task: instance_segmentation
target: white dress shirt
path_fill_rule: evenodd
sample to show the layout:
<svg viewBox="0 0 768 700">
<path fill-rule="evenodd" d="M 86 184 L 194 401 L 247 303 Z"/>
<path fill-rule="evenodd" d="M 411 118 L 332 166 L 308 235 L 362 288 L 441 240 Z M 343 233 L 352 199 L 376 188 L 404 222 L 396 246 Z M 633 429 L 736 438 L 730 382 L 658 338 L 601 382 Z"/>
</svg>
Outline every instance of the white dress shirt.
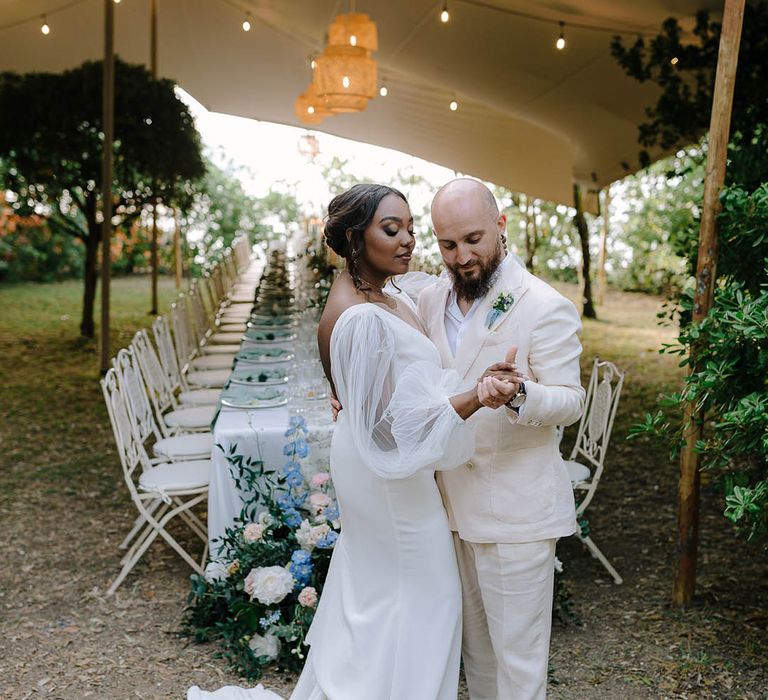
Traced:
<svg viewBox="0 0 768 700">
<path fill-rule="evenodd" d="M 474 301 L 472 305 L 465 315 L 461 310 L 458 304 L 457 294 L 452 286 L 447 299 L 445 313 L 445 324 L 446 334 L 451 351 L 455 358 L 458 345 L 465 331 L 483 298 L 482 297 Z M 513 256 L 508 254 L 494 272 L 491 282 L 492 285 L 505 267 L 513 263 Z"/>
</svg>

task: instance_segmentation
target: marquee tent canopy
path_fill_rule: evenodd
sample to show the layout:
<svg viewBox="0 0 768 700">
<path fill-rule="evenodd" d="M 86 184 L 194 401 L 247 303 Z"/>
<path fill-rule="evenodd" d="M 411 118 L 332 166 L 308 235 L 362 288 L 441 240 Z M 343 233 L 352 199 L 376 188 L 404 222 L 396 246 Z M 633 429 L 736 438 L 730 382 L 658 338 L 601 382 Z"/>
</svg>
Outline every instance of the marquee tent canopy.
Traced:
<svg viewBox="0 0 768 700">
<path fill-rule="evenodd" d="M 329 117 L 315 130 L 403 151 L 520 192 L 571 204 L 573 181 L 598 188 L 638 168 L 637 127 L 656 95 L 654 86 L 627 78 L 610 55 L 610 41 L 617 32 L 631 42 L 636 35 L 654 36 L 665 18 L 674 16 L 690 31 L 697 9 L 707 9 L 719 15 L 723 4 L 715 0 L 448 0 L 449 22 L 440 22 L 441 0 L 358 0 L 355 10 L 367 13 L 378 25 L 379 49 L 374 55 L 389 95 L 373 99 L 364 112 Z M 310 82 L 309 57 L 322 49 L 328 25 L 337 13 L 349 11 L 349 3 L 338 0 L 158 0 L 159 74 L 172 79 L 210 110 L 301 127 L 293 111 L 294 100 Z M 103 0 L 0 0 L 0 71 L 61 71 L 103 56 Z M 124 61 L 150 64 L 149 0 L 123 0 L 115 6 L 115 47 Z M 554 47 L 564 21 L 565 50 Z M 240 25 L 249 13 L 252 29 L 246 33 Z M 51 33 L 40 33 L 44 14 Z M 455 99 L 459 106 L 454 113 L 447 105 Z"/>
</svg>

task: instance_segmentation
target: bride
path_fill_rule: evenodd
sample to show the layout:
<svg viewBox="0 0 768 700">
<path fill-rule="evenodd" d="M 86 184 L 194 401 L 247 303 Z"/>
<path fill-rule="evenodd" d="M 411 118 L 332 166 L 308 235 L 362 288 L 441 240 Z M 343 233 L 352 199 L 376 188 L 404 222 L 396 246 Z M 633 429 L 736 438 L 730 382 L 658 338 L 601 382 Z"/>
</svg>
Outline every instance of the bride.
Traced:
<svg viewBox="0 0 768 700">
<path fill-rule="evenodd" d="M 452 469 L 469 460 L 474 450 L 474 431 L 467 419 L 484 406 L 499 408 L 493 397 L 499 378 L 487 376 L 465 391 L 456 372 L 441 369 L 439 352 L 427 338 L 411 298 L 386 281 L 407 271 L 414 246 L 413 219 L 404 195 L 384 185 L 360 184 L 335 197 L 330 203 L 325 230 L 326 243 L 346 261 L 346 267 L 333 284 L 318 330 L 319 351 L 330 383 L 343 407 L 335 427 L 331 451 L 331 473 L 339 505 L 342 532 L 336 544 L 321 598 L 306 640 L 311 646 L 305 666 L 290 700 L 455 700 L 457 696 L 461 642 L 461 597 L 460 582 L 448 523 L 433 472 Z M 193 687 L 187 700 L 271 700 L 279 697 L 261 686 L 250 690 L 227 687 L 210 694 Z"/>
</svg>

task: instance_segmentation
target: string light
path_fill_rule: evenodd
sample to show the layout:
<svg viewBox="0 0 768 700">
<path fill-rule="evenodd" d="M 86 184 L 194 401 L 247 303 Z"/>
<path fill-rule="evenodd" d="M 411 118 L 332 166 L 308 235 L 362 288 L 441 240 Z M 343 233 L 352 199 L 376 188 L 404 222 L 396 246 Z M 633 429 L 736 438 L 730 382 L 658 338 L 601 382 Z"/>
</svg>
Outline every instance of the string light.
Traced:
<svg viewBox="0 0 768 700">
<path fill-rule="evenodd" d="M 356 35 L 352 34 L 349 39 L 351 47 L 352 46 L 356 46 L 357 44 L 357 39 Z"/>
<path fill-rule="evenodd" d="M 560 31 L 559 36 L 556 41 L 555 44 L 557 50 L 563 50 L 566 45 L 565 35 L 564 37 L 565 22 L 559 22 L 560 27 Z"/>
<path fill-rule="evenodd" d="M 310 59 L 310 67 L 313 71 L 315 69 L 317 64 L 316 60 L 314 56 L 313 55 Z"/>
<path fill-rule="evenodd" d="M 450 17 L 447 0 L 445 0 L 443 6 L 440 16 L 441 22 L 446 23 L 449 21 Z"/>
<path fill-rule="evenodd" d="M 679 60 L 677 56 L 671 58 L 670 62 L 672 65 L 676 65 L 677 64 Z"/>
<path fill-rule="evenodd" d="M 450 110 L 455 112 L 458 108 L 458 103 L 456 100 L 452 100 L 449 105 Z"/>
<path fill-rule="evenodd" d="M 349 88 L 350 86 L 350 80 L 349 76 L 344 75 L 342 79 L 342 84 L 345 89 Z"/>
<path fill-rule="evenodd" d="M 386 97 L 388 94 L 388 89 L 385 84 L 380 87 L 379 93 L 381 97 Z"/>
<path fill-rule="evenodd" d="M 248 32 L 250 31 L 252 26 L 250 21 L 251 17 L 250 13 L 246 13 L 245 19 L 244 20 L 242 24 L 242 28 L 244 32 Z"/>
<path fill-rule="evenodd" d="M 43 14 L 41 17 L 42 23 L 40 30 L 42 34 L 46 36 L 50 34 L 50 28 L 46 20 L 46 15 Z"/>
</svg>

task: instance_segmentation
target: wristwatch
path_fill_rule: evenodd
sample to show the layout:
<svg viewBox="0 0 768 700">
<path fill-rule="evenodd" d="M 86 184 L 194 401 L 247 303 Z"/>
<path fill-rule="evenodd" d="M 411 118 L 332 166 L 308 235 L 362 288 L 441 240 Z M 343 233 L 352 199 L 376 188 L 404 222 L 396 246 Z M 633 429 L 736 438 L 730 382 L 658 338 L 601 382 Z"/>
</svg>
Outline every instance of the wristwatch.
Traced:
<svg viewBox="0 0 768 700">
<path fill-rule="evenodd" d="M 513 410 L 518 411 L 520 407 L 524 404 L 527 395 L 524 381 L 519 386 L 518 393 L 505 403 L 506 407 Z"/>
</svg>

